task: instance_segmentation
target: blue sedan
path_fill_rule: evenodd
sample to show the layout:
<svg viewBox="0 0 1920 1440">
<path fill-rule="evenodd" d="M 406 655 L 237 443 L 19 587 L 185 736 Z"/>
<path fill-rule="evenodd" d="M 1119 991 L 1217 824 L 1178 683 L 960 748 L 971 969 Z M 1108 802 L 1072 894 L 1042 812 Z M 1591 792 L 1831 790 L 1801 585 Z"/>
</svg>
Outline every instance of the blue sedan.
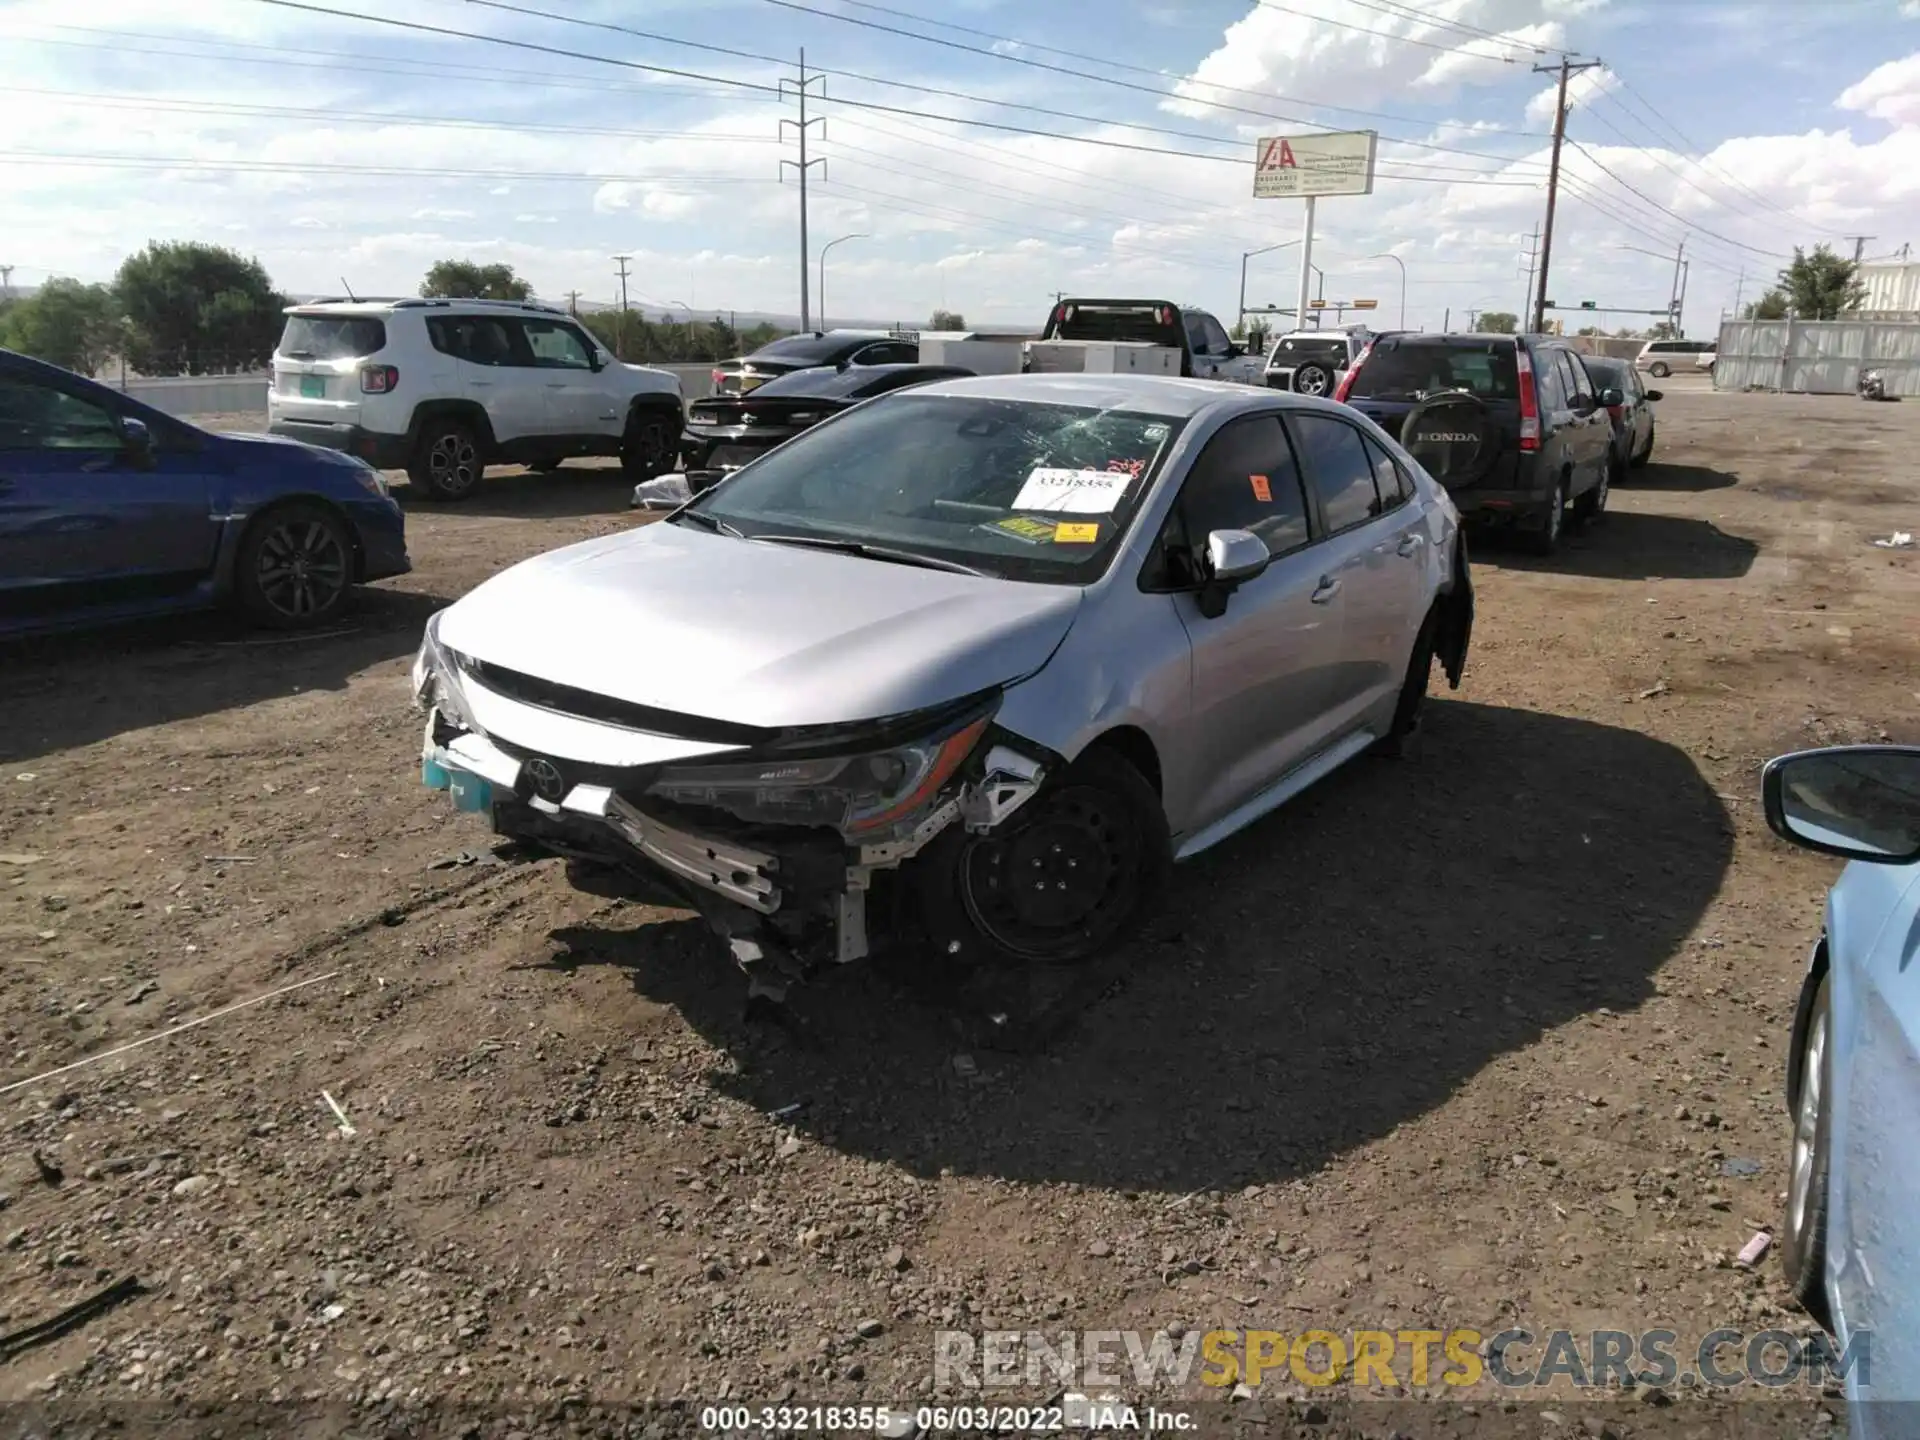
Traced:
<svg viewBox="0 0 1920 1440">
<path fill-rule="evenodd" d="M 265 626 L 289 628 L 317 625 L 337 615 L 355 584 L 408 572 L 403 515 L 379 473 L 357 458 L 277 438 L 213 435 L 59 367 L 0 349 L 0 635 L 232 604 Z"/>
<path fill-rule="evenodd" d="M 1794 845 L 1851 860 L 1828 895 L 1824 932 L 1814 949 L 1796 1015 L 1786 1088 L 1793 1129 L 1791 1169 L 1782 1255 L 1787 1280 L 1810 1313 L 1828 1325 L 1839 1342 L 1856 1436 L 1912 1435 L 1920 1386 L 1920 1225 L 1912 1216 L 1920 1182 L 1920 748 L 1858 745 L 1777 757 L 1763 771 L 1763 794 L 1769 826 Z"/>
</svg>

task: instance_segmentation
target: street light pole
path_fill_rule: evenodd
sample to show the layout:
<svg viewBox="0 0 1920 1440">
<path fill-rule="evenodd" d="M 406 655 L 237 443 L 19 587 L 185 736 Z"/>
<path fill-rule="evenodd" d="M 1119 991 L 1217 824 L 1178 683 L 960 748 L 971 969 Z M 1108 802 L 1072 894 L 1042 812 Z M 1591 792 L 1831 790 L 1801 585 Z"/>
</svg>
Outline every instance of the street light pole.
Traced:
<svg viewBox="0 0 1920 1440">
<path fill-rule="evenodd" d="M 1245 300 L 1248 261 L 1253 257 L 1297 245 L 1301 241 L 1293 240 L 1243 252 L 1239 300 L 1238 324 L 1244 330 L 1246 309 Z"/>
<path fill-rule="evenodd" d="M 1389 252 L 1384 252 L 1367 258 L 1374 259 L 1390 259 L 1399 266 L 1401 274 L 1401 287 L 1399 317 L 1399 328 L 1405 330 L 1406 314 L 1407 271 L 1403 260 L 1398 256 Z"/>
<path fill-rule="evenodd" d="M 817 289 L 817 311 L 822 332 L 828 328 L 825 313 L 825 269 L 827 253 L 836 245 L 848 240 L 871 237 L 868 232 L 855 232 L 838 237 L 822 246 L 818 259 L 819 271 L 819 279 Z"/>
</svg>

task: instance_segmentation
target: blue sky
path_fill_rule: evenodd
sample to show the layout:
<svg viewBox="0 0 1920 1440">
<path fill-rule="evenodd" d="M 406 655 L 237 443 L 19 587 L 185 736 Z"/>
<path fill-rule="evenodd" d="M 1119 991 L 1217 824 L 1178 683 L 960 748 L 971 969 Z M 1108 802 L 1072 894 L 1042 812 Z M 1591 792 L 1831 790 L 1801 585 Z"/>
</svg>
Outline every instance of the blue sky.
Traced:
<svg viewBox="0 0 1920 1440">
<path fill-rule="evenodd" d="M 470 34 L 439 34 L 247 0 L 0 0 L 15 125 L 0 152 L 0 258 L 26 284 L 57 273 L 99 280 L 150 238 L 207 238 L 259 256 L 285 290 L 410 293 L 435 258 L 508 261 L 551 297 L 616 298 L 614 253 L 631 253 L 634 302 L 656 309 L 797 311 L 800 258 L 797 187 L 777 180 L 798 52 L 827 72 L 811 210 L 811 275 L 824 242 L 852 234 L 828 256 L 827 317 L 920 322 L 938 305 L 972 320 L 1038 323 L 1055 290 L 1164 296 L 1234 314 L 1244 252 L 1299 237 L 1300 202 L 1250 199 L 1254 139 L 1321 128 L 1374 128 L 1382 136 L 1375 194 L 1321 201 L 1315 254 L 1328 298 L 1378 297 L 1381 322 L 1398 322 L 1404 260 L 1407 324 L 1436 327 L 1473 309 L 1521 309 L 1531 232 L 1543 213 L 1550 81 L 1532 69 L 1568 48 L 1606 63 L 1576 79 L 1550 293 L 1630 309 L 1664 305 L 1685 236 L 1689 328 L 1710 327 L 1741 285 L 1751 299 L 1793 247 L 1863 233 L 1871 255 L 1920 237 L 1920 12 L 1920 0 L 1751 0 L 964 0 L 653 0 L 314 0 L 314 5 Z M 1249 260 L 1249 303 L 1293 303 L 1298 247 Z"/>
</svg>

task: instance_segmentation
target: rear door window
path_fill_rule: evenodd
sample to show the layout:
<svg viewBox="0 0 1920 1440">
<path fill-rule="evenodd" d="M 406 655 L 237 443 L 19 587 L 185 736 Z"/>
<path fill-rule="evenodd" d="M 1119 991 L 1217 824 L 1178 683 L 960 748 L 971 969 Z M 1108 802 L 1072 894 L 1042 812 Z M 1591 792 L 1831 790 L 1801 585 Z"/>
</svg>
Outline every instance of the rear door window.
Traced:
<svg viewBox="0 0 1920 1440">
<path fill-rule="evenodd" d="M 1372 469 L 1381 513 L 1394 509 L 1411 497 L 1412 491 L 1411 481 L 1395 460 L 1376 442 L 1369 437 L 1362 436 Z"/>
<path fill-rule="evenodd" d="M 1557 355 L 1563 374 L 1563 381 L 1567 388 L 1568 402 L 1572 408 L 1590 408 L 1594 401 L 1593 388 L 1583 364 L 1570 351 L 1560 350 Z"/>
<path fill-rule="evenodd" d="M 1317 493 L 1328 534 L 1334 534 L 1366 522 L 1380 512 L 1374 479 L 1373 466 L 1360 432 L 1349 424 L 1329 416 L 1301 412 L 1288 418 L 1308 482 Z"/>
<path fill-rule="evenodd" d="M 1535 351 L 1531 356 L 1538 393 L 1538 405 L 1544 416 L 1568 409 L 1569 399 L 1565 375 L 1558 363 L 1555 351 Z"/>
</svg>

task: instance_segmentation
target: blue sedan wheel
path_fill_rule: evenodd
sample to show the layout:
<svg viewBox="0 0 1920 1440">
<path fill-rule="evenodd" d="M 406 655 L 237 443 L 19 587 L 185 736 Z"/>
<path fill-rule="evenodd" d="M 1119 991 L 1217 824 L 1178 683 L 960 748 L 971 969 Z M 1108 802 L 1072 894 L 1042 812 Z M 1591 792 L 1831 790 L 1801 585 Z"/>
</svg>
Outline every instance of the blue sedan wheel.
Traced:
<svg viewBox="0 0 1920 1440">
<path fill-rule="evenodd" d="M 297 502 L 272 509 L 254 521 L 243 542 L 236 577 L 236 590 L 243 606 L 255 621 L 277 628 L 302 628 L 326 622 L 342 607 L 353 579 L 352 539 L 345 523 L 330 510 L 311 503 Z"/>
</svg>

